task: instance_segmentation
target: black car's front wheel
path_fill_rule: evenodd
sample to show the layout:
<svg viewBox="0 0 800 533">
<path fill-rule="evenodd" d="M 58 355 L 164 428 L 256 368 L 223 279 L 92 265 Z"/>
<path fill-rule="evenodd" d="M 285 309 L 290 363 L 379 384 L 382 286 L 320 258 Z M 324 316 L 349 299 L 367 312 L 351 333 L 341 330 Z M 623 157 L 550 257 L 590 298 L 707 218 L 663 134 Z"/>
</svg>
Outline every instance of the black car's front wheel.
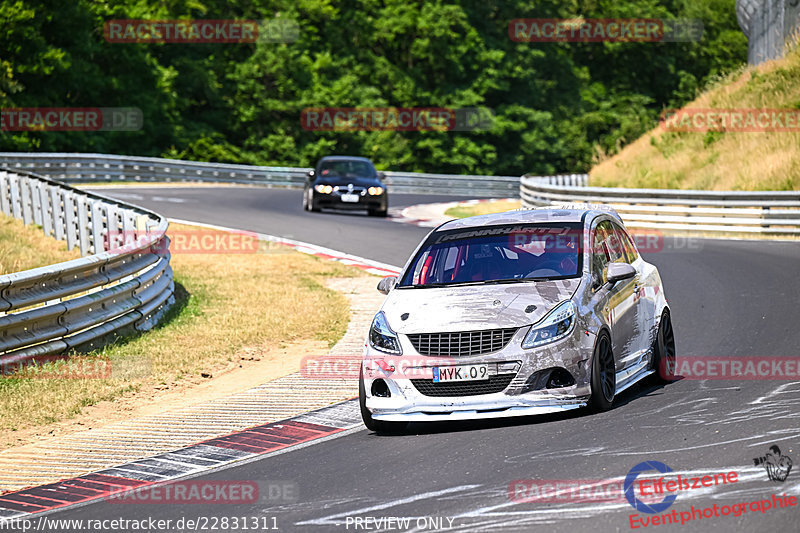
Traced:
<svg viewBox="0 0 800 533">
<path fill-rule="evenodd" d="M 591 386 L 591 393 L 588 405 L 592 411 L 604 411 L 610 409 L 613 403 L 616 391 L 616 370 L 610 336 L 605 332 L 601 332 L 596 342 L 592 359 L 590 380 Z"/>
<path fill-rule="evenodd" d="M 362 418 L 364 424 L 368 429 L 377 433 L 397 433 L 402 431 L 406 428 L 408 424 L 404 422 L 391 422 L 376 420 L 372 418 L 372 414 L 366 406 L 366 398 L 364 384 L 361 373 L 359 376 L 359 405 Z"/>
<path fill-rule="evenodd" d="M 315 206 L 313 199 L 313 191 L 310 187 L 304 195 L 303 204 L 305 211 L 318 212 L 320 211 L 319 207 Z"/>
<path fill-rule="evenodd" d="M 386 217 L 387 215 L 387 210 L 385 209 L 368 209 L 368 215 L 371 216 L 382 217 Z"/>
</svg>

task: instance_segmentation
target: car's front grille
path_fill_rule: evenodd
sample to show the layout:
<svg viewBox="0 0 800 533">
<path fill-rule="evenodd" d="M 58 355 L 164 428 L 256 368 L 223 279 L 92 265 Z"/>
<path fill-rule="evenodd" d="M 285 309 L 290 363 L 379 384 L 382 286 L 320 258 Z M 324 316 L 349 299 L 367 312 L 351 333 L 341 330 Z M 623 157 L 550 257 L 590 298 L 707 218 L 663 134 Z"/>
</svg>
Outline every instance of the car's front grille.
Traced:
<svg viewBox="0 0 800 533">
<path fill-rule="evenodd" d="M 507 345 L 516 332 L 518 328 L 507 328 L 503 329 L 445 333 L 433 333 L 409 334 L 408 338 L 419 354 L 424 355 L 448 357 L 462 357 L 485 354 L 499 351 Z"/>
<path fill-rule="evenodd" d="M 348 190 L 348 186 L 336 186 L 336 192 L 341 195 L 342 194 L 355 194 L 362 195 L 366 189 L 365 187 L 357 186 L 353 187 L 352 191 Z"/>
<path fill-rule="evenodd" d="M 488 380 L 476 381 L 435 383 L 431 380 L 425 379 L 412 379 L 410 380 L 416 389 L 422 394 L 426 396 L 440 397 L 453 396 L 471 396 L 496 393 L 500 392 L 506 389 L 516 375 L 513 373 L 490 376 Z"/>
</svg>

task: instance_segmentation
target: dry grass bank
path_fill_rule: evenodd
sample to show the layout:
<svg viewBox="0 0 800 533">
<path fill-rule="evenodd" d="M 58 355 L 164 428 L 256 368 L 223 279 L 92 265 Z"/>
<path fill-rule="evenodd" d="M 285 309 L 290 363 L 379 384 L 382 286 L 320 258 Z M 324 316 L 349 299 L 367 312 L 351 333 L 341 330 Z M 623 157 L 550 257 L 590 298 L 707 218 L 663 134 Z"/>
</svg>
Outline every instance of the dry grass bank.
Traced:
<svg viewBox="0 0 800 533">
<path fill-rule="evenodd" d="M 728 190 L 800 190 L 800 125 L 796 124 L 792 132 L 734 132 L 730 131 L 694 132 L 665 131 L 659 127 L 632 143 L 615 156 L 594 167 L 591 172 L 591 185 L 617 187 Z M 784 58 L 734 73 L 689 104 L 683 109 L 773 109 L 800 110 L 800 49 L 795 49 Z"/>
</svg>

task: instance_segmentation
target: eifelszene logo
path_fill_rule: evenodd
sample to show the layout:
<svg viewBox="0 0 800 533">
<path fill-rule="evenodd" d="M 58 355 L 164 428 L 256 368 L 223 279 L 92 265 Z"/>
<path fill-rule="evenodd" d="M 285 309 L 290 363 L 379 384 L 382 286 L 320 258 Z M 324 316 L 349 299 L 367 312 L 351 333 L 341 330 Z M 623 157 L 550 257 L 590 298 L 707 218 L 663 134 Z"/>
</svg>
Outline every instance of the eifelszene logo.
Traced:
<svg viewBox="0 0 800 533">
<path fill-rule="evenodd" d="M 657 461 L 645 461 L 634 466 L 627 475 L 624 482 L 624 493 L 627 500 L 632 507 L 638 511 L 650 514 L 654 514 L 659 513 L 669 508 L 675 502 L 677 494 L 671 494 L 665 497 L 661 502 L 653 503 L 647 503 L 636 497 L 634 486 L 639 475 L 645 472 L 654 470 L 663 474 L 674 471 L 664 463 Z"/>
<path fill-rule="evenodd" d="M 764 465 L 770 480 L 782 482 L 786 480 L 792 468 L 792 461 L 790 457 L 781 454 L 780 448 L 776 445 L 772 445 L 769 449 L 765 456 L 759 457 L 753 459 L 755 466 Z"/>
</svg>

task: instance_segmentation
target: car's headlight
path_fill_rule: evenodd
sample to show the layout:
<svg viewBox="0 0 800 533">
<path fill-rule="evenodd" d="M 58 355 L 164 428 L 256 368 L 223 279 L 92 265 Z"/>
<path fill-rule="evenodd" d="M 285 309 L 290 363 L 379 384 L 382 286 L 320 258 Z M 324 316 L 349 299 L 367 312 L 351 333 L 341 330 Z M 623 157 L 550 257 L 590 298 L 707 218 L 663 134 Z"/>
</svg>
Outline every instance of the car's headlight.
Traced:
<svg viewBox="0 0 800 533">
<path fill-rule="evenodd" d="M 532 326 L 531 330 L 526 336 L 522 344 L 522 349 L 528 349 L 551 343 L 559 340 L 570 334 L 574 327 L 576 314 L 576 309 L 574 304 L 570 299 L 559 304 L 546 316 L 540 321 Z"/>
<path fill-rule="evenodd" d="M 370 187 L 368 190 L 369 195 L 376 196 L 383 194 L 384 190 L 382 187 Z"/>
<path fill-rule="evenodd" d="M 314 187 L 317 192 L 324 194 L 329 194 L 333 191 L 333 187 L 330 185 L 323 185 L 321 184 Z"/>
<path fill-rule="evenodd" d="M 399 339 L 394 331 L 390 328 L 383 311 L 377 313 L 372 323 L 369 334 L 369 341 L 371 346 L 377 350 L 388 353 L 397 354 L 402 354 Z"/>
</svg>

